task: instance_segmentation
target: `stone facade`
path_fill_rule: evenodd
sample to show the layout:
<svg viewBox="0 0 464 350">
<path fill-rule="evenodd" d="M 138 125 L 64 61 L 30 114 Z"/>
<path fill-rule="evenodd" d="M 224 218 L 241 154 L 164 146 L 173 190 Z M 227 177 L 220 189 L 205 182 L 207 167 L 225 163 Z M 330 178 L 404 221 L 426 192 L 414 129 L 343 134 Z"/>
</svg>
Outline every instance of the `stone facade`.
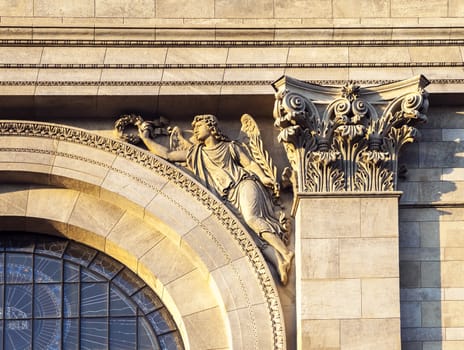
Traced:
<svg viewBox="0 0 464 350">
<path fill-rule="evenodd" d="M 333 0 L 303 1 L 143 0 L 92 1 L 0 0 L 0 117 L 0 229 L 62 235 L 104 251 L 138 274 L 161 298 L 175 320 L 188 349 L 362 349 L 451 350 L 464 348 L 464 253 L 464 242 L 461 236 L 464 207 L 464 164 L 462 156 L 464 71 L 464 7 L 459 0 L 399 0 L 351 1 Z M 398 205 L 394 194 L 300 198 L 291 245 L 297 258 L 287 287 L 281 287 L 239 219 L 186 173 L 132 146 L 118 142 L 112 132 L 114 121 L 124 113 L 138 113 L 147 120 L 161 115 L 187 128 L 194 114 L 211 113 L 217 115 L 229 136 L 235 137 L 240 129 L 239 116 L 247 112 L 255 117 L 261 129 L 263 140 L 280 171 L 290 164 L 278 138 L 279 130 L 273 127 L 274 88 L 271 84 L 284 75 L 307 82 L 339 88 L 351 80 L 362 87 L 392 83 L 422 74 L 430 81 L 428 123 L 418 126 L 421 137 L 400 152 L 397 189 L 402 192 Z M 289 213 L 294 196 L 287 189 L 281 193 Z"/>
</svg>

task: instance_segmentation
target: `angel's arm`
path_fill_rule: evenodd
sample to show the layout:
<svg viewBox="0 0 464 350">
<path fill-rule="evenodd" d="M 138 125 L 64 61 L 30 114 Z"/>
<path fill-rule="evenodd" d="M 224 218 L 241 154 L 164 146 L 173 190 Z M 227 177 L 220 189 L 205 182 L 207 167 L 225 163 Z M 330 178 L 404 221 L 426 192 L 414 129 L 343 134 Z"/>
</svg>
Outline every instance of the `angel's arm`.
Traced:
<svg viewBox="0 0 464 350">
<path fill-rule="evenodd" d="M 238 149 L 238 153 L 240 161 L 240 163 L 246 170 L 250 171 L 256 175 L 265 186 L 272 187 L 274 186 L 274 180 L 267 176 L 263 171 L 259 165 L 253 160 L 250 157 L 243 149 L 239 148 Z"/>
<path fill-rule="evenodd" d="M 170 151 L 169 148 L 154 141 L 150 136 L 150 129 L 140 130 L 139 128 L 139 135 L 141 139 L 150 151 L 156 155 L 164 159 L 174 162 L 181 162 L 186 161 L 187 155 L 187 150 Z"/>
</svg>

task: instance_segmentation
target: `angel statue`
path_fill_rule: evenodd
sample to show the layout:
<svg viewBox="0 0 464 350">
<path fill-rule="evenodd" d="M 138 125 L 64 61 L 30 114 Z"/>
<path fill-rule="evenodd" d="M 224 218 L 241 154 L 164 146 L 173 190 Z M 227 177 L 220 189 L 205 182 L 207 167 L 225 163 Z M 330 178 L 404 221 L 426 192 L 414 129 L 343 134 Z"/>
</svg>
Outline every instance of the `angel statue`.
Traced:
<svg viewBox="0 0 464 350">
<path fill-rule="evenodd" d="M 150 124 L 142 123 L 138 125 L 140 138 L 151 152 L 167 160 L 174 162 L 185 162 L 187 168 L 193 172 L 207 187 L 226 202 L 244 221 L 256 235 L 258 243 L 266 258 L 277 270 L 282 284 L 287 284 L 288 274 L 294 254 L 286 245 L 286 231 L 283 218 L 278 219 L 274 211 L 272 191 L 278 195 L 278 188 L 269 155 L 262 148 L 261 138 L 254 119 L 246 114 L 242 116 L 241 138 L 246 142 L 232 141 L 219 129 L 216 117 L 208 114 L 195 116 L 192 123 L 193 131 L 193 138 L 189 140 L 184 138 L 180 129 L 176 127 L 171 130 L 171 146 L 167 147 L 157 142 L 151 137 Z"/>
</svg>

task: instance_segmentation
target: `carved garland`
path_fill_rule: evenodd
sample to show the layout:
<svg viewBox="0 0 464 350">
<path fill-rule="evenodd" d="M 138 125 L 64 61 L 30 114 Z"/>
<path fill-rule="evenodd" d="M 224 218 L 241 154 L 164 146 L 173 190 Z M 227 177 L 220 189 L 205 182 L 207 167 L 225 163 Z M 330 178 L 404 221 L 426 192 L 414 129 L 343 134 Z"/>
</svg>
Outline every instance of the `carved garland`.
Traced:
<svg viewBox="0 0 464 350">
<path fill-rule="evenodd" d="M 224 206 L 221 202 L 212 196 L 206 189 L 202 188 L 188 176 L 172 165 L 132 145 L 87 132 L 87 131 L 59 125 L 35 122 L 0 121 L 0 136 L 26 136 L 41 137 L 66 141 L 91 147 L 118 155 L 145 167 L 168 179 L 192 195 L 216 216 L 238 242 L 240 246 L 250 261 L 258 277 L 266 299 L 273 329 L 274 349 L 285 349 L 285 338 L 283 322 L 280 312 L 281 308 L 278 294 L 269 275 L 264 261 L 258 252 L 248 233 L 243 230 L 238 222 Z"/>
<path fill-rule="evenodd" d="M 403 94 L 391 101 L 380 116 L 371 103 L 362 96 L 359 86 L 347 82 L 341 89 L 338 96 L 328 104 L 321 116 L 315 104 L 300 91 L 291 91 L 291 87 L 280 86 L 277 92 L 274 111 L 275 125 L 281 130 L 277 140 L 283 144 L 293 170 L 293 181 L 296 191 L 303 192 L 377 191 L 388 191 L 395 190 L 398 170 L 398 154 L 402 146 L 415 140 L 419 132 L 413 126 L 427 119 L 424 113 L 428 106 L 427 94 L 420 85 L 415 91 Z M 317 87 L 319 95 L 328 92 Z"/>
</svg>

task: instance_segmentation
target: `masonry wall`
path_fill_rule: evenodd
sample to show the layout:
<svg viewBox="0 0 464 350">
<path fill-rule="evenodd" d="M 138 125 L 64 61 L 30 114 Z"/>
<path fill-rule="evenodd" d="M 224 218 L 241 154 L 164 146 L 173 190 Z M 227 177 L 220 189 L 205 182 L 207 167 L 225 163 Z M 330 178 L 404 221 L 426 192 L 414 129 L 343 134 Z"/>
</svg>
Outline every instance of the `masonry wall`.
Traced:
<svg viewBox="0 0 464 350">
<path fill-rule="evenodd" d="M 344 0 L 316 0 L 312 1 L 284 0 L 229 1 L 225 0 L 190 0 L 181 2 L 170 0 L 86 0 L 75 2 L 63 0 L 19 0 L 11 1 L 7 0 L 0 3 L 0 16 L 3 23 L 15 23 L 14 17 L 36 17 L 30 21 L 37 23 L 47 23 L 50 18 L 61 18 L 70 24 L 85 23 L 95 16 L 100 22 L 113 23 L 121 23 L 125 22 L 134 24 L 158 22 L 168 24 L 203 24 L 207 23 L 238 24 L 259 24 L 275 22 L 284 25 L 299 24 L 324 26 L 333 23 L 344 24 L 365 24 L 394 23 L 398 25 L 429 23 L 431 18 L 439 20 L 442 25 L 457 23 L 456 18 L 464 16 L 464 4 L 458 0 L 431 0 L 426 2 L 419 0 L 355 0 L 348 3 Z"/>
<path fill-rule="evenodd" d="M 405 79 L 423 73 L 432 83 L 428 89 L 432 93 L 428 124 L 421 127 L 422 139 L 418 144 L 407 145 L 401 160 L 409 170 L 398 189 L 403 190 L 400 212 L 400 267 L 402 340 L 404 350 L 453 350 L 464 348 L 464 239 L 460 239 L 464 210 L 464 150 L 460 140 L 464 137 L 464 106 L 451 106 L 461 99 L 464 88 L 464 3 L 459 0 L 318 0 L 312 1 L 290 0 L 192 0 L 186 1 L 164 0 L 0 0 L 0 117 L 44 120 L 79 126 L 110 136 L 113 120 L 124 112 L 140 113 L 147 119 L 160 114 L 176 121 L 187 121 L 196 113 L 214 113 L 231 125 L 230 135 L 234 136 L 239 129 L 238 118 L 244 111 L 260 118 L 266 145 L 271 147 L 281 170 L 286 163 L 272 125 L 273 92 L 270 83 L 284 74 L 322 84 L 339 86 L 349 79 L 367 85 Z M 295 347 L 294 275 L 288 287 L 280 290 L 282 303 L 285 310 L 289 350 Z"/>
<path fill-rule="evenodd" d="M 449 350 L 462 349 L 464 345 L 464 241 L 463 237 L 464 203 L 464 164 L 462 140 L 464 136 L 464 106 L 443 107 L 430 108 L 428 123 L 420 128 L 422 136 L 420 143 L 408 146 L 400 162 L 407 165 L 408 171 L 404 180 L 398 185 L 404 192 L 401 202 L 400 213 L 400 259 L 401 315 L 403 349 L 408 350 L 422 349 L 427 350 Z"/>
</svg>

